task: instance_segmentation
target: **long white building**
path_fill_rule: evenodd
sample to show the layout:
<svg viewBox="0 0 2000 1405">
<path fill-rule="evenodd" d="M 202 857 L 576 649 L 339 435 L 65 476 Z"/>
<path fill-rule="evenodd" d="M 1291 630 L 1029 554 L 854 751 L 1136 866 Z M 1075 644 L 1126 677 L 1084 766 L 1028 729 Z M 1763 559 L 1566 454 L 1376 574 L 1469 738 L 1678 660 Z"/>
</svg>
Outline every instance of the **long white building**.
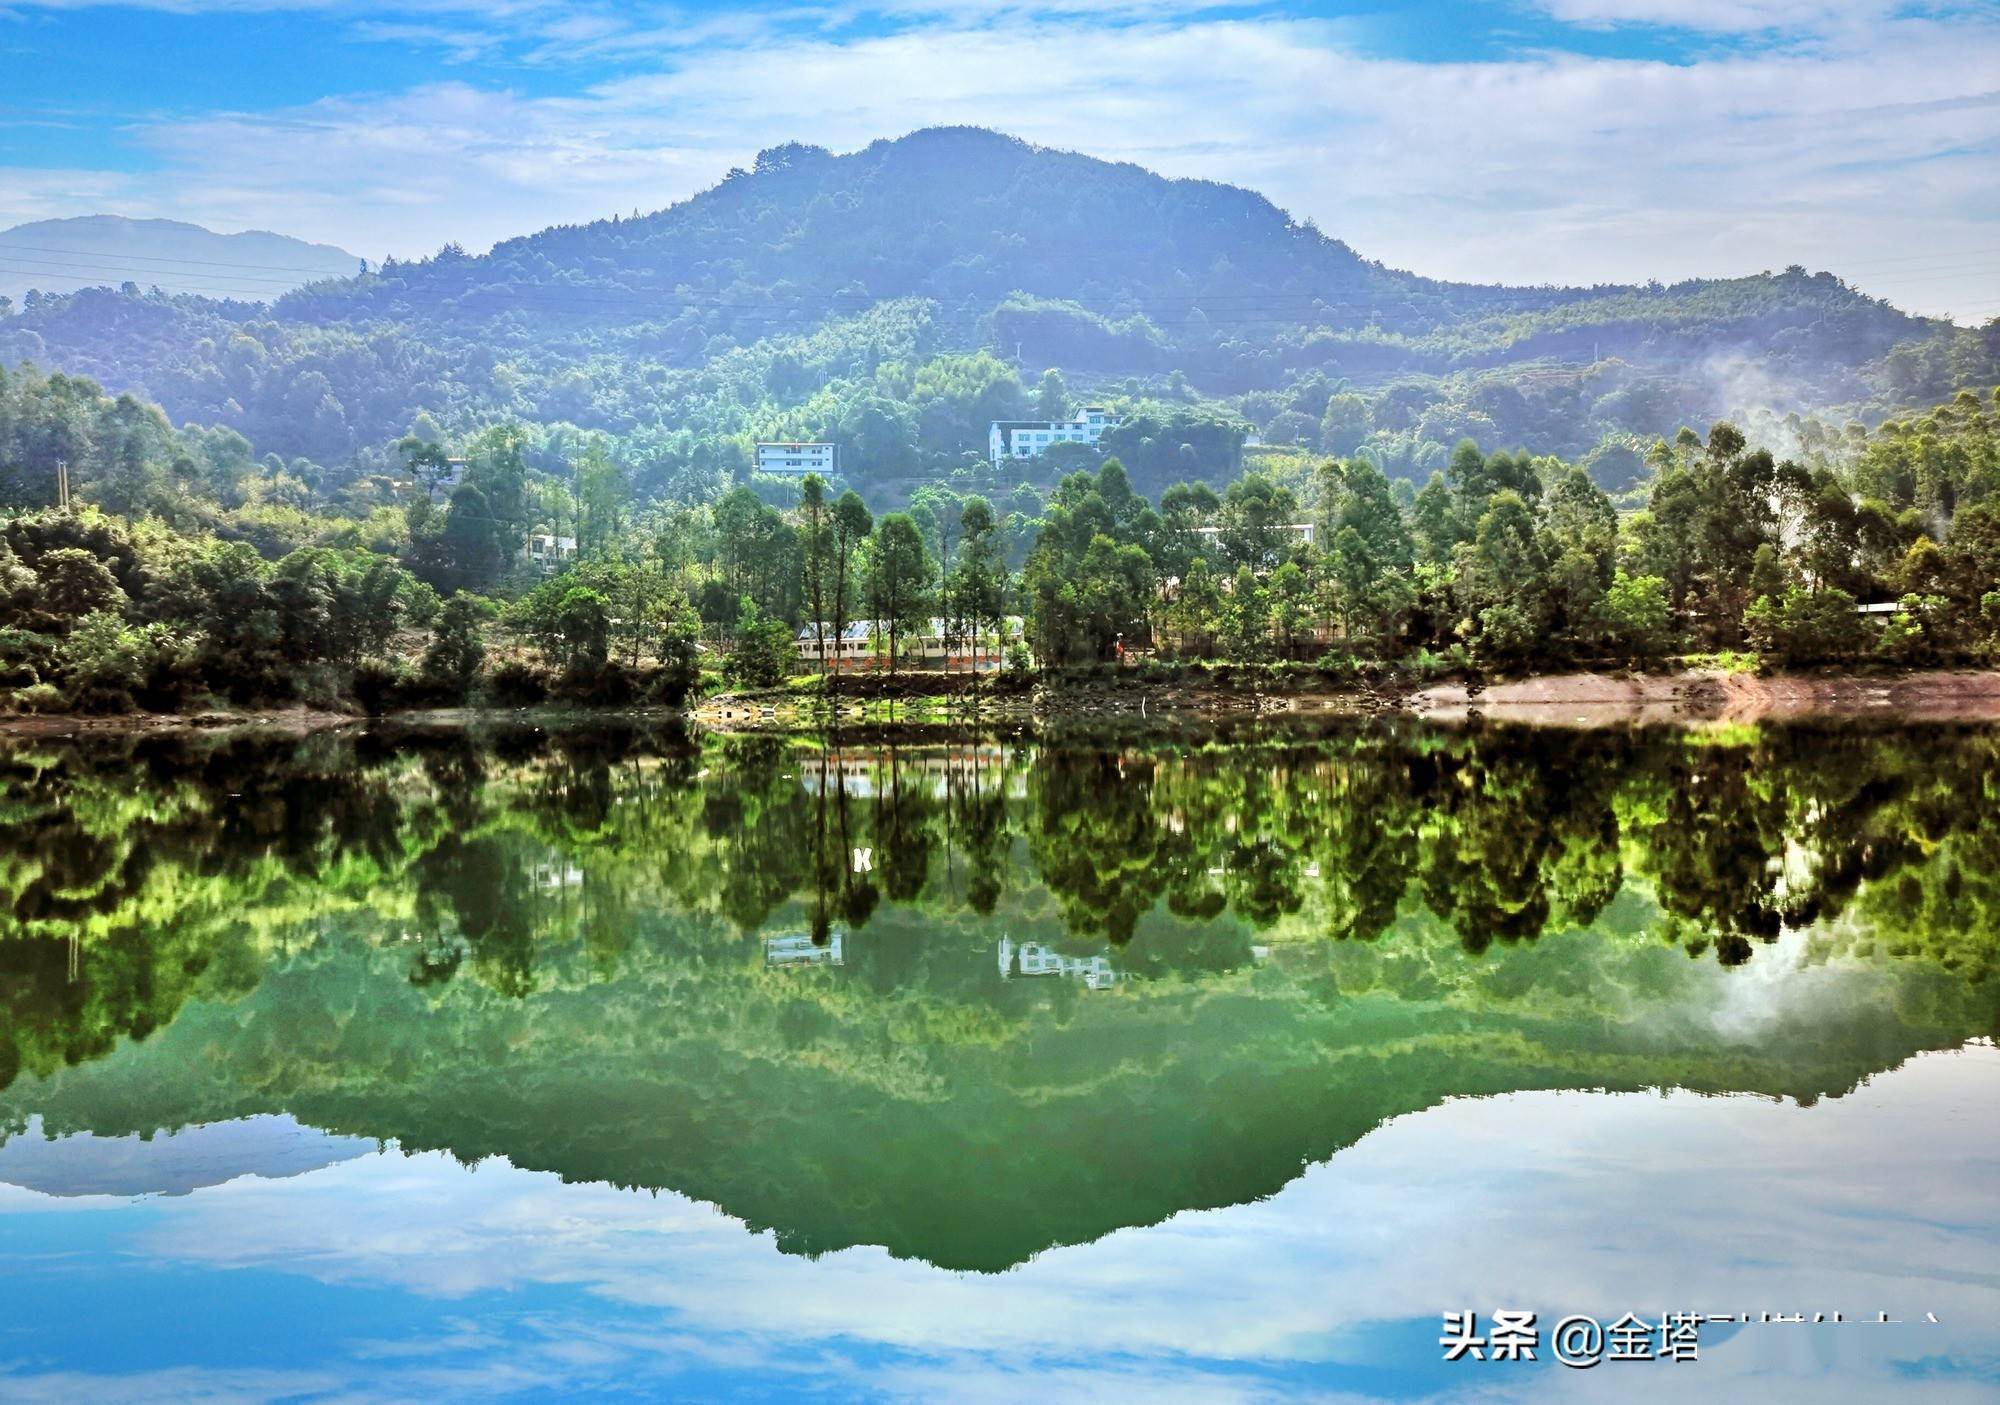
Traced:
<svg viewBox="0 0 2000 1405">
<path fill-rule="evenodd" d="M 755 445 L 757 473 L 787 476 L 803 476 L 808 473 L 817 473 L 829 479 L 835 474 L 836 446 L 829 442 L 760 442 Z"/>
<path fill-rule="evenodd" d="M 935 617 L 900 637 L 899 664 L 906 666 L 983 671 L 1001 668 L 1008 647 L 1025 636 L 1024 617 L 1010 615 L 1003 618 L 1001 634 L 973 630 L 969 623 L 956 631 L 942 618 Z M 827 665 L 842 672 L 887 667 L 887 624 L 872 620 L 848 621 L 843 634 L 837 638 L 830 624 L 819 626 L 808 620 L 794 637 L 798 658 L 809 665 L 819 662 L 822 637 Z"/>
<path fill-rule="evenodd" d="M 1105 407 L 1091 406 L 1083 409 L 1076 419 L 1064 421 L 993 421 L 989 433 L 989 457 L 994 467 L 999 469 L 1007 460 L 1034 459 L 1053 445 L 1067 443 L 1097 444 L 1103 433 L 1121 423 Z"/>
</svg>

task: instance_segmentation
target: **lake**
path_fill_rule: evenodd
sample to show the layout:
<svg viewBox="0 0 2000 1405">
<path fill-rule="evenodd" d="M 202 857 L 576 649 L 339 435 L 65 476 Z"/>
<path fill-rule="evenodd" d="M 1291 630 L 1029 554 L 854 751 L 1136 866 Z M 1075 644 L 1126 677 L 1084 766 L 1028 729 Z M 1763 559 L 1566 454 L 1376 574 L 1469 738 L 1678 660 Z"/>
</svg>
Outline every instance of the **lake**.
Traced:
<svg viewBox="0 0 2000 1405">
<path fill-rule="evenodd" d="M 1333 720 L 1308 727 L 1117 739 L 1000 734 L 947 741 L 696 735 L 650 726 L 358 727 L 311 735 L 161 733 L 0 741 L 0 1398 L 50 1401 L 657 1398 L 1990 1400 L 2000 1385 L 2000 731 L 1970 727 L 1561 730 Z M 1497 1359 L 1499 1311 L 1536 1313 L 1534 1360 Z M 1564 1318 L 1607 1329 L 1595 1363 L 1578 1326 L 1557 1360 Z"/>
</svg>

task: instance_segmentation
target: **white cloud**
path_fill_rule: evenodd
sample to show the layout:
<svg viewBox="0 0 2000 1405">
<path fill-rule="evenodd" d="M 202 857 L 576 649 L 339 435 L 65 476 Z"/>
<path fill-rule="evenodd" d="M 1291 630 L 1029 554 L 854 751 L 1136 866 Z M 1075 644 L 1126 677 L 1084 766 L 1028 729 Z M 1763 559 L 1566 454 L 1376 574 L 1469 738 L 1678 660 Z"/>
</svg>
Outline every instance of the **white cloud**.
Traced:
<svg viewBox="0 0 2000 1405">
<path fill-rule="evenodd" d="M 1541 0 L 1539 7 L 1556 19 L 1600 29 L 1632 24 L 1689 29 L 1709 33 L 1749 33 L 1845 27 L 1858 21 L 1873 21 L 1896 8 L 1893 0 Z"/>
<path fill-rule="evenodd" d="M 1484 62 L 1425 63 L 1370 55 L 1337 23 L 1261 18 L 1119 23 L 1007 15 L 944 19 L 869 37 L 836 37 L 815 26 L 716 31 L 587 26 L 543 42 L 658 50 L 650 68 L 554 98 L 453 82 L 368 98 L 336 98 L 285 111 L 209 115 L 140 129 L 163 169 L 127 180 L 125 213 L 166 214 L 327 240 L 372 257 L 425 253 L 454 238 L 473 248 L 552 224 L 662 206 L 691 194 L 763 146 L 799 139 L 843 149 L 938 122 L 988 125 L 1040 142 L 1256 188 L 1372 257 L 1434 275 L 1478 280 L 1586 282 L 1749 272 L 1796 262 L 1845 273 L 1903 306 L 1977 319 L 2000 312 L 2000 259 L 1944 258 L 2000 245 L 2000 203 L 1991 174 L 2000 139 L 2000 25 L 1977 17 L 1886 19 L 1813 43 L 1721 51 L 1688 64 L 1543 52 Z M 1729 3 L 1557 0 L 1575 13 L 1727 18 Z M 102 207 L 96 192 L 64 212 Z"/>
</svg>

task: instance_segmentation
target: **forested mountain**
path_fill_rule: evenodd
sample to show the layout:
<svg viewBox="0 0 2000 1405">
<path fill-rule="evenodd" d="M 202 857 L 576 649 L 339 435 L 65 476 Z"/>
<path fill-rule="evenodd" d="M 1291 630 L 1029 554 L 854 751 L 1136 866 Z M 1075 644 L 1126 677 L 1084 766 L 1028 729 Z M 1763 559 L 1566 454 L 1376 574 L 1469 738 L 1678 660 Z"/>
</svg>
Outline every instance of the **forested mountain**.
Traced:
<svg viewBox="0 0 2000 1405">
<path fill-rule="evenodd" d="M 1039 148 L 983 130 L 927 130 L 843 156 L 799 144 L 772 149 L 706 192 L 661 211 L 545 230 L 472 257 L 457 249 L 292 291 L 268 306 L 109 288 L 34 299 L 0 320 L 0 365 L 29 360 L 159 402 L 172 420 L 230 427 L 284 460 L 307 459 L 302 480 L 330 488 L 397 464 L 392 446 L 408 433 L 449 444 L 504 422 L 524 426 L 529 466 L 561 474 L 596 434 L 642 496 L 710 500 L 745 474 L 756 437 L 832 438 L 853 485 L 882 505 L 942 476 L 991 493 L 1015 487 L 1020 469 L 996 483 L 982 469 L 985 421 L 1105 399 L 1137 426 L 1113 449 L 1143 487 L 1194 475 L 1219 486 L 1239 473 L 1245 438 L 1370 458 L 1394 476 L 1423 480 L 1461 438 L 1581 459 L 1607 488 L 1627 486 L 1653 438 L 1766 408 L 1876 417 L 2000 378 L 2000 334 L 1914 319 L 1826 274 L 1803 271 L 1664 286 L 1526 289 L 1446 283 L 1383 267 L 1247 191 Z M 1044 485 L 1079 462 L 1054 456 L 1027 474 Z"/>
<path fill-rule="evenodd" d="M 31 290 L 53 293 L 129 281 L 140 288 L 264 302 L 304 283 L 356 274 L 361 260 L 340 248 L 262 231 L 225 234 L 180 221 L 94 215 L 29 222 L 0 232 L 0 294 L 20 300 Z"/>
</svg>

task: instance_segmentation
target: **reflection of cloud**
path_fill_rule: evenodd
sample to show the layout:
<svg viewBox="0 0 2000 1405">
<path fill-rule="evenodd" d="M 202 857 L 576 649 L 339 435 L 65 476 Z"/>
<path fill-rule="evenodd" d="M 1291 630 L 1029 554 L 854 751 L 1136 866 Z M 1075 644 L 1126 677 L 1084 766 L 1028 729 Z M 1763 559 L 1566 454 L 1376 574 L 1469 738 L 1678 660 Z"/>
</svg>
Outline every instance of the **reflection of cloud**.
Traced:
<svg viewBox="0 0 2000 1405">
<path fill-rule="evenodd" d="M 117 1375 L 80 1371 L 27 1375 L 6 1371 L 6 1362 L 0 1362 L 0 1391 L 11 1405 L 75 1405 L 82 1400 L 94 1405 L 158 1405 L 166 1400 L 190 1405 L 252 1405 L 256 1402 L 292 1401 L 326 1397 L 339 1390 L 343 1383 L 340 1373 L 321 1371 L 244 1370 L 188 1367 Z"/>
<path fill-rule="evenodd" d="M 1545 1312 L 1824 1311 L 1942 1318 L 1940 1326 L 1748 1327 L 1705 1348 L 1697 1384 L 1709 1392 L 1814 1380 L 1815 1398 L 1879 1399 L 1893 1361 L 1991 1359 L 2000 1312 L 2000 1130 L 1983 1114 L 2000 1092 L 2000 1053 L 1989 1046 L 1920 1058 L 1843 1099 L 1810 1108 L 1751 1098 L 1536 1093 L 1456 1102 L 1387 1125 L 1265 1202 L 1177 1218 L 1045 1255 L 1005 1275 L 952 1275 L 865 1248 L 805 1261 L 684 1198 L 563 1184 L 490 1161 L 468 1173 L 441 1155 L 368 1157 L 285 1182 L 239 1181 L 174 1202 L 155 1202 L 128 1248 L 184 1269 L 287 1269 L 345 1288 L 391 1287 L 452 1303 L 421 1354 L 399 1341 L 358 1343 L 349 1370 L 406 1384 L 415 1371 L 445 1390 L 461 1355 L 487 1360 L 494 1384 L 690 1372 L 710 1377 L 769 1372 L 915 1398 L 1124 1395 L 1250 1395 L 1339 1390 L 1351 1368 L 1412 1371 L 1410 1323 L 1434 1324 L 1443 1308 L 1533 1307 Z M 1605 1388 L 1599 1381 L 1499 1376 L 1465 1380 L 1505 1394 Z M 1948 1373 L 1898 1382 L 1917 1398 L 1971 1398 L 1980 1383 Z M 1693 1375 L 1620 1379 L 1620 1398 L 1683 1398 Z M 567 1312 L 549 1308 L 556 1287 L 583 1292 Z M 512 1308 L 516 1292 L 534 1288 L 532 1313 Z M 9 1215 L 49 1203 L 5 1199 Z"/>
</svg>

